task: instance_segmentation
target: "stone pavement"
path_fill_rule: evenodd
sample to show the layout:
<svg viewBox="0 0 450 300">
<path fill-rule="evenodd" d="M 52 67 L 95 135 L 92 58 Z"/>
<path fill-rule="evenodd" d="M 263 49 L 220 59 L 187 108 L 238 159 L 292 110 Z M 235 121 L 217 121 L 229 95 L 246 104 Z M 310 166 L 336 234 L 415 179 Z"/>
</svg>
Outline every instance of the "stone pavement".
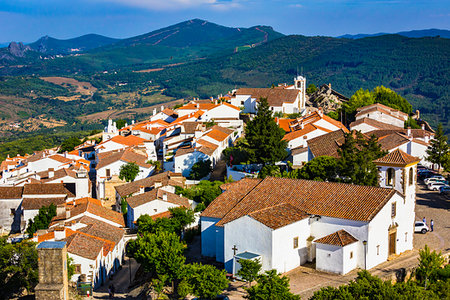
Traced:
<svg viewBox="0 0 450 300">
<path fill-rule="evenodd" d="M 133 282 L 136 271 L 138 270 L 139 265 L 134 259 L 130 259 L 126 256 L 121 269 L 115 274 L 112 280 L 109 280 L 102 286 L 95 291 L 94 292 L 94 299 L 110 299 L 109 297 L 108 288 L 110 284 L 114 284 L 115 288 L 115 295 L 113 299 L 129 299 L 128 295 L 128 288 L 130 285 L 130 262 L 131 260 L 131 277 Z"/>
</svg>

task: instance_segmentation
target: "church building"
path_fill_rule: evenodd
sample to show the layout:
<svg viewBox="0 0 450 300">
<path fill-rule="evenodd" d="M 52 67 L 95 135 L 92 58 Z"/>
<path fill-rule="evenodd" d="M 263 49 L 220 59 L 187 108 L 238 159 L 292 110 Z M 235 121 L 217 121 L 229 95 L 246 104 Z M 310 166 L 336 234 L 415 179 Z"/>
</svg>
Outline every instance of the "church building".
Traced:
<svg viewBox="0 0 450 300">
<path fill-rule="evenodd" d="M 279 272 L 287 272 L 307 262 L 316 261 L 316 269 L 341 274 L 345 274 L 356 268 L 370 269 L 385 261 L 390 257 L 412 249 L 415 217 L 415 203 L 416 169 L 419 159 L 409 155 L 400 150 L 396 150 L 375 161 L 379 172 L 379 187 L 365 186 L 340 183 L 269 177 L 262 179 L 245 178 L 240 181 L 224 184 L 221 188 L 225 191 L 215 199 L 201 215 L 202 255 L 212 257 L 225 264 L 226 271 L 235 274 L 240 267 L 239 260 L 245 258 L 260 259 L 263 270 L 275 269 Z"/>
</svg>

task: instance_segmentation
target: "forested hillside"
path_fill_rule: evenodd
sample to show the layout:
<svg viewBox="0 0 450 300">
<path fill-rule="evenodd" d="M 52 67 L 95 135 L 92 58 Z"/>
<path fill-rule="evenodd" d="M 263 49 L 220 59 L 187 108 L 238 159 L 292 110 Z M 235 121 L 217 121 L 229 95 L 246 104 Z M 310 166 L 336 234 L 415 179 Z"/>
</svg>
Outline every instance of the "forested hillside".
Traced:
<svg viewBox="0 0 450 300">
<path fill-rule="evenodd" d="M 309 83 L 331 83 L 334 89 L 348 96 L 360 88 L 369 89 L 382 85 L 393 89 L 406 98 L 413 106 L 413 110 L 420 109 L 422 116 L 436 126 L 438 122 L 443 122 L 447 135 L 450 131 L 449 115 L 450 111 L 450 97 L 448 89 L 450 82 L 450 63 L 449 65 L 450 40 L 442 38 L 409 38 L 396 35 L 389 35 L 355 40 L 320 37 L 289 36 L 278 39 L 251 50 L 223 57 L 218 57 L 198 62 L 166 69 L 149 75 L 149 79 L 155 80 L 167 88 L 166 94 L 176 97 L 192 96 L 197 95 L 203 97 L 225 92 L 237 87 L 251 86 L 256 87 L 265 87 L 281 82 L 291 82 L 298 71 L 302 69 Z"/>
</svg>

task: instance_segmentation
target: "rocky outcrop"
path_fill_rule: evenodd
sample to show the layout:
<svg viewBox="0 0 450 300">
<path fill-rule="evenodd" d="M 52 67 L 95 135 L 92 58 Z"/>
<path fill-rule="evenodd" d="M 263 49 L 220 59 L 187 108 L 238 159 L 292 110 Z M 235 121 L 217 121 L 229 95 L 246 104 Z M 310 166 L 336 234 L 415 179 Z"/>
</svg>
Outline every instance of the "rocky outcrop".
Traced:
<svg viewBox="0 0 450 300">
<path fill-rule="evenodd" d="M 30 51 L 32 49 L 28 46 L 26 46 L 21 42 L 17 43 L 15 42 L 11 42 L 8 47 L 8 50 L 10 54 L 16 57 L 24 57 L 26 51 Z"/>
<path fill-rule="evenodd" d="M 335 91 L 331 88 L 331 84 L 323 84 L 318 90 L 310 95 L 307 95 L 306 105 L 310 107 L 322 108 L 324 113 L 327 114 L 330 112 L 335 111 L 341 107 L 343 103 L 349 100 L 347 97 Z"/>
</svg>

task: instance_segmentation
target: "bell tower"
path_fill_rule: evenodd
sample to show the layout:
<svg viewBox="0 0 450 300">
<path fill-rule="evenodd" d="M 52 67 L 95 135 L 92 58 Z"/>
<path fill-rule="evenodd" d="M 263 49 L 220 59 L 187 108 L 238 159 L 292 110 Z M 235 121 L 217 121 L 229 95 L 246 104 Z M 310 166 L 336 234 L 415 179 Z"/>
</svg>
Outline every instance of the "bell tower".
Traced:
<svg viewBox="0 0 450 300">
<path fill-rule="evenodd" d="M 294 88 L 300 91 L 300 95 L 299 108 L 300 111 L 305 108 L 306 100 L 306 78 L 300 75 L 298 75 L 298 76 L 294 78 Z"/>
</svg>

